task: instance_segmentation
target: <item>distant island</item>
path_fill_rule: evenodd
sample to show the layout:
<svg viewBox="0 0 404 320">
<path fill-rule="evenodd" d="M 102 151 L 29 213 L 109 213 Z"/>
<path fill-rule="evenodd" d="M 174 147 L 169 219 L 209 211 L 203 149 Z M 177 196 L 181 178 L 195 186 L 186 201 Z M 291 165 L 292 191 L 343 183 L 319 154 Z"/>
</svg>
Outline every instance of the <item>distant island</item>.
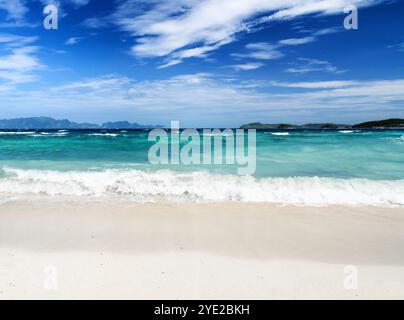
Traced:
<svg viewBox="0 0 404 320">
<path fill-rule="evenodd" d="M 301 125 L 287 124 L 265 124 L 258 122 L 245 124 L 240 127 L 243 129 L 271 130 L 277 129 L 296 130 L 296 129 L 300 130 L 304 129 L 309 130 L 336 130 L 359 129 L 404 129 L 404 119 L 388 119 L 386 120 L 374 121 L 366 122 L 354 125 L 339 124 L 327 123 L 314 123 Z"/>
<path fill-rule="evenodd" d="M 70 121 L 66 119 L 61 120 L 57 120 L 50 117 L 34 117 L 30 118 L 26 118 L 6 119 L 0 120 L 0 130 L 4 129 L 15 130 L 35 130 L 70 129 L 147 129 L 158 128 L 162 126 L 148 125 L 141 125 L 137 123 L 131 123 L 127 121 L 112 122 L 108 122 L 101 125 L 89 123 L 78 123 Z"/>
<path fill-rule="evenodd" d="M 51 130 L 70 129 L 74 130 L 97 129 L 115 130 L 128 129 L 148 129 L 161 128 L 164 126 L 158 125 L 143 125 L 136 123 L 131 123 L 127 121 L 107 122 L 100 125 L 91 123 L 78 123 L 70 121 L 66 119 L 59 120 L 49 117 L 33 117 L 27 118 L 4 119 L 0 120 L 0 130 Z M 271 130 L 339 130 L 362 129 L 404 129 L 404 119 L 386 119 L 388 120 L 371 121 L 353 125 L 326 123 L 312 123 L 301 125 L 283 123 L 275 124 L 265 124 L 258 122 L 245 124 L 240 127 L 243 129 Z"/>
<path fill-rule="evenodd" d="M 362 128 L 403 128 L 404 130 L 404 119 L 386 119 L 388 120 L 374 121 L 366 122 L 358 124 L 353 126 L 353 128 L 361 129 Z"/>
</svg>

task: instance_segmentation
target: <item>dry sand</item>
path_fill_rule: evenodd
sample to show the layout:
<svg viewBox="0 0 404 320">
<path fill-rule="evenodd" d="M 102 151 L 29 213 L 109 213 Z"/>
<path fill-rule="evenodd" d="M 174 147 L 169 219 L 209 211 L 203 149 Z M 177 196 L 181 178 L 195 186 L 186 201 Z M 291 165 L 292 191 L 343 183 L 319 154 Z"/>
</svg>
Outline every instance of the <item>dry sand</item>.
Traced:
<svg viewBox="0 0 404 320">
<path fill-rule="evenodd" d="M 221 204 L 117 204 L 113 205 L 36 202 L 0 205 L 0 299 L 46 299 L 271 299 L 298 298 L 302 299 L 361 298 L 404 298 L 404 208 L 393 209 L 369 207 L 286 207 L 264 204 L 225 203 Z M 345 284 L 354 283 L 356 270 L 358 289 L 347 290 Z"/>
</svg>

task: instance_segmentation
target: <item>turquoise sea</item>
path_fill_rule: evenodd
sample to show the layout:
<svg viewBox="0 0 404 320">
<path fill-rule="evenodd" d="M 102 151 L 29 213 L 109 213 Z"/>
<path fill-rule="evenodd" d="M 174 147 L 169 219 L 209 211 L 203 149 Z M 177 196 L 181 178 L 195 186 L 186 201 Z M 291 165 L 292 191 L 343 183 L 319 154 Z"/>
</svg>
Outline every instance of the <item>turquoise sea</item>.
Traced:
<svg viewBox="0 0 404 320">
<path fill-rule="evenodd" d="M 332 131 L 273 131 L 257 132 L 256 154 L 257 158 L 255 175 L 249 176 L 236 176 L 237 165 L 151 165 L 148 160 L 148 150 L 154 144 L 148 140 L 148 131 L 117 130 L 113 131 L 56 131 L 0 131 L 0 194 L 2 201 L 32 196 L 56 198 L 60 197 L 110 198 L 144 202 L 155 201 L 230 201 L 263 202 L 303 205 L 327 205 L 331 204 L 399 206 L 404 205 L 404 131 L 366 131 L 362 130 Z"/>
</svg>

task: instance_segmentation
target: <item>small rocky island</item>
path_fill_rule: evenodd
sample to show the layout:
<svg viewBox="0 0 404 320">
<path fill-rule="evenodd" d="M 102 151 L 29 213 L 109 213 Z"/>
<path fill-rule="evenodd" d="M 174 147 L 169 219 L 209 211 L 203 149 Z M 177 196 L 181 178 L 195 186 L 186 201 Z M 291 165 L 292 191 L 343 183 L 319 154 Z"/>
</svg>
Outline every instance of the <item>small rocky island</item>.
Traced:
<svg viewBox="0 0 404 320">
<path fill-rule="evenodd" d="M 280 129 L 281 130 L 338 130 L 361 129 L 404 129 L 404 119 L 388 119 L 386 120 L 366 122 L 362 123 L 353 125 L 342 124 L 324 123 L 313 123 L 301 125 L 289 124 L 264 124 L 259 122 L 253 123 L 249 123 L 241 126 L 242 129 L 272 130 Z"/>
</svg>

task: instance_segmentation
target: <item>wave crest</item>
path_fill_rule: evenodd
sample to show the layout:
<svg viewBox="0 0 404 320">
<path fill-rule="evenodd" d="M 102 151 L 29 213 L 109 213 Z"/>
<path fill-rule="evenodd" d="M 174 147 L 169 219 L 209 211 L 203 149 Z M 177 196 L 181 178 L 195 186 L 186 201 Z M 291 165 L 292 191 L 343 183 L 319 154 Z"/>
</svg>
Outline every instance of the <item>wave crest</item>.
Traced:
<svg viewBox="0 0 404 320">
<path fill-rule="evenodd" d="M 154 172 L 138 170 L 120 170 L 88 171 L 84 172 L 74 171 L 67 172 L 32 170 L 26 170 L 6 168 L 0 180 L 0 193 L 19 195 L 72 196 L 101 197 L 116 196 L 144 202 L 167 201 L 210 201 L 214 202 L 229 201 L 274 203 L 298 205 L 357 205 L 404 206 L 404 180 L 390 181 L 378 181 L 363 179 L 342 179 L 311 177 L 270 178 L 258 178 L 242 176 L 212 174 L 207 172 L 197 172 L 181 173 L 168 170 L 163 170 Z"/>
</svg>

